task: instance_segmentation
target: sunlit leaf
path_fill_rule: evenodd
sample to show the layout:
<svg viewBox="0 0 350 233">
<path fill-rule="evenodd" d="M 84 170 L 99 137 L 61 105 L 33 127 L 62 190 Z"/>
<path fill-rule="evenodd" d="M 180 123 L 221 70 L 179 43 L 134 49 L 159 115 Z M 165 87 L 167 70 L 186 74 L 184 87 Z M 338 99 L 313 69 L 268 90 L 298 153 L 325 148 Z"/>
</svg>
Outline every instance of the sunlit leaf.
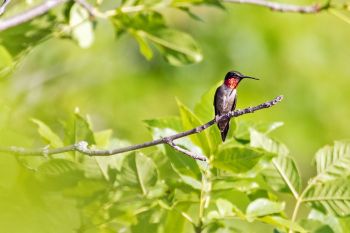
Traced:
<svg viewBox="0 0 350 233">
<path fill-rule="evenodd" d="M 179 66 L 193 63 L 197 63 L 202 61 L 203 57 L 200 49 L 194 39 L 190 35 L 183 32 L 172 29 L 164 29 L 153 32 L 155 33 L 151 33 L 140 31 L 137 33 L 142 36 L 147 38 L 155 44 L 160 52 L 167 62 L 175 66 Z"/>
<path fill-rule="evenodd" d="M 156 166 L 151 159 L 147 157 L 140 153 L 134 153 L 125 157 L 123 163 L 121 170 L 117 175 L 117 179 L 119 184 L 134 188 L 143 195 L 147 195 L 150 191 L 151 188 L 155 186 L 158 179 L 158 175 Z"/>
<path fill-rule="evenodd" d="M 191 111 L 184 105 L 179 101 L 178 102 L 178 107 L 180 114 L 181 119 L 184 129 L 187 130 L 194 128 L 203 124 L 193 112 Z M 210 141 L 208 133 L 205 129 L 204 131 L 201 132 L 190 136 L 190 137 L 194 143 L 202 148 L 204 154 L 208 155 L 209 156 L 211 152 L 210 144 L 209 140 Z"/>
<path fill-rule="evenodd" d="M 15 59 L 31 50 L 34 46 L 42 42 L 49 37 L 53 30 L 56 17 L 51 14 L 46 14 L 42 16 L 37 17 L 33 20 L 16 26 L 8 29 L 4 31 L 0 32 L 0 44 L 5 47 L 9 54 Z"/>
<path fill-rule="evenodd" d="M 279 228 L 282 228 L 286 230 L 289 229 L 294 231 L 295 232 L 305 233 L 309 232 L 298 224 L 298 223 L 288 220 L 279 216 L 263 216 L 265 217 L 257 218 L 257 220 L 274 226 L 275 226 Z"/>
<path fill-rule="evenodd" d="M 268 199 L 262 198 L 255 200 L 249 204 L 246 211 L 247 217 L 252 220 L 253 220 L 257 217 L 259 217 L 277 213 L 281 213 L 284 209 L 285 207 L 285 203 L 279 202 L 275 202 Z"/>
<path fill-rule="evenodd" d="M 11 55 L 4 46 L 0 45 L 0 77 L 3 77 L 10 72 L 12 66 L 14 61 Z"/>
<path fill-rule="evenodd" d="M 261 148 L 273 155 L 279 155 L 272 159 L 271 163 L 266 164 L 263 170 L 262 169 L 262 174 L 270 187 L 277 191 L 286 192 L 290 192 L 296 197 L 298 197 L 301 187 L 301 178 L 295 163 L 292 157 L 288 156 L 289 151 L 285 145 L 278 142 L 270 138 L 265 134 L 259 132 L 252 128 L 250 130 L 250 145 L 253 147 Z"/>
<path fill-rule="evenodd" d="M 213 119 L 215 115 L 214 106 L 213 107 L 214 97 L 215 91 L 217 87 L 217 85 L 215 85 L 208 91 L 202 95 L 200 102 L 199 102 L 195 105 L 194 112 L 203 123 L 207 122 Z M 209 142 L 211 145 L 213 151 L 216 151 L 217 147 L 222 143 L 219 128 L 215 125 L 206 130 L 208 131 Z M 232 136 L 232 133 L 235 129 L 235 123 L 234 119 L 231 119 L 230 123 L 230 127 L 228 135 L 228 138 Z"/>
<path fill-rule="evenodd" d="M 232 181 L 226 180 L 222 180 L 214 182 L 213 183 L 212 189 L 215 190 L 220 190 L 235 189 L 245 193 L 249 193 L 258 189 L 259 188 L 259 184 L 253 180 L 244 179 L 240 179 L 238 180 Z"/>
<path fill-rule="evenodd" d="M 168 210 L 166 217 L 162 223 L 161 223 L 163 231 L 163 232 L 176 233 L 180 232 L 184 232 L 185 225 L 187 221 L 183 215 L 179 211 L 175 210 L 170 210 L 169 212 Z"/>
<path fill-rule="evenodd" d="M 324 181 L 328 181 L 336 179 L 343 177 L 348 177 L 350 174 L 349 166 L 350 168 L 350 142 L 346 141 L 336 141 L 333 146 L 326 146 L 319 150 L 316 154 L 315 159 L 317 167 L 317 180 L 322 182 Z"/>
<path fill-rule="evenodd" d="M 79 180 L 83 178 L 83 171 L 79 168 L 78 164 L 68 160 L 64 159 L 51 159 L 38 167 L 36 175 L 40 181 L 44 182 L 47 187 L 58 189 L 63 188 L 67 186 L 71 186 L 76 184 Z"/>
<path fill-rule="evenodd" d="M 213 165 L 218 168 L 236 173 L 246 172 L 253 168 L 264 155 L 265 154 L 261 152 L 252 148 L 239 147 L 227 147 L 223 149 L 219 149 L 218 153 L 214 156 Z"/>
<path fill-rule="evenodd" d="M 142 55 L 148 60 L 152 59 L 153 55 L 153 52 L 151 48 L 150 47 L 149 43 L 146 38 L 142 36 L 137 33 L 133 33 L 132 35 L 133 35 L 137 42 L 139 46 L 139 49 Z"/>
<path fill-rule="evenodd" d="M 79 111 L 77 108 L 74 114 L 74 122 L 75 138 L 74 142 L 85 141 L 90 145 L 95 144 L 96 144 L 94 137 L 94 133 L 92 128 L 92 124 L 90 119 L 88 115 L 85 118 Z"/>
<path fill-rule="evenodd" d="M 184 183 L 188 184 L 189 185 L 195 189 L 201 189 L 201 184 L 202 176 L 201 171 L 197 163 L 197 161 L 181 153 L 174 150 L 174 149 L 170 148 L 167 146 L 165 151 L 171 163 L 171 165 L 175 172 L 180 176 Z"/>
<path fill-rule="evenodd" d="M 241 218 L 245 218 L 245 216 L 244 212 L 249 204 L 250 200 L 246 193 L 233 189 L 230 190 L 216 190 L 212 192 L 211 193 L 211 200 L 214 204 L 215 202 L 215 210 L 220 211 L 222 211 L 217 208 L 219 207 L 224 208 L 228 211 L 233 212 L 235 216 L 237 216 Z M 228 202 L 230 202 L 229 206 L 230 210 L 223 206 Z"/>
<path fill-rule="evenodd" d="M 195 5 L 211 5 L 224 9 L 224 7 L 220 1 L 216 0 L 175 0 L 173 1 L 172 2 L 173 6 L 178 7 L 188 6 Z"/>
<path fill-rule="evenodd" d="M 256 130 L 252 128 L 250 130 L 250 145 L 253 147 L 261 148 L 270 153 L 283 156 L 288 155 L 289 151 L 285 145 L 274 140 L 270 138 L 265 134 L 261 133 Z"/>
<path fill-rule="evenodd" d="M 90 47 L 94 40 L 94 36 L 93 25 L 89 17 L 89 12 L 83 7 L 80 4 L 76 3 L 71 7 L 70 12 L 69 25 L 72 31 L 72 37 L 78 44 L 81 48 L 86 48 Z"/>
<path fill-rule="evenodd" d="M 334 233 L 343 233 L 343 232 L 340 220 L 336 217 L 333 215 L 327 214 L 327 215 L 315 209 L 312 209 L 309 214 L 308 217 L 308 219 L 315 220 L 327 225 L 332 229 Z"/>
<path fill-rule="evenodd" d="M 93 133 L 93 137 L 95 140 L 96 146 L 103 148 L 107 147 L 109 145 L 110 141 L 113 131 L 109 129 L 108 130 L 98 131 L 100 132 L 95 132 Z"/>
<path fill-rule="evenodd" d="M 163 118 L 156 119 L 144 120 L 144 121 L 149 129 L 158 128 L 167 128 L 172 129 L 176 131 L 181 131 L 182 129 L 181 121 L 179 117 L 165 117 Z"/>
<path fill-rule="evenodd" d="M 297 168 L 296 165 L 295 161 L 289 156 L 278 156 L 272 159 L 272 163 L 275 168 L 285 183 L 288 188 L 288 191 L 292 193 L 297 199 L 301 190 L 301 178 Z M 269 176 L 265 176 L 267 180 L 267 182 L 272 181 L 271 183 L 273 184 L 273 180 L 269 180 Z M 278 189 L 278 191 L 284 191 L 284 189 Z"/>
<path fill-rule="evenodd" d="M 234 134 L 235 138 L 239 140 L 239 141 L 248 142 L 250 141 L 250 129 L 252 128 L 259 132 L 266 134 L 267 134 L 277 129 L 282 126 L 283 126 L 283 122 L 271 122 L 273 123 L 260 122 L 252 121 L 238 120 L 236 124 L 236 129 Z"/>
<path fill-rule="evenodd" d="M 154 11 L 146 11 L 133 15 L 132 17 L 125 14 L 115 17 L 111 19 L 114 25 L 118 35 L 128 32 L 135 37 L 140 46 L 140 50 L 146 58 L 150 58 L 152 53 L 151 49 L 148 45 L 148 42 L 152 43 L 158 50 L 165 60 L 174 66 L 178 66 L 200 62 L 202 59 L 202 54 L 198 45 L 191 36 L 183 32 L 173 29 L 167 28 L 162 15 Z"/>
<path fill-rule="evenodd" d="M 56 148 L 63 147 L 63 143 L 59 136 L 52 131 L 51 128 L 41 121 L 36 119 L 32 119 L 32 123 L 33 121 L 38 127 L 38 131 L 41 137 L 45 140 L 54 148 Z"/>
<path fill-rule="evenodd" d="M 327 213 L 332 214 L 343 217 L 350 215 L 350 180 L 339 179 L 341 180 L 334 180 L 330 182 L 324 183 L 319 183 L 315 184 L 307 191 L 305 196 L 303 199 L 304 202 L 308 202 L 312 204 L 314 208 L 323 211 Z"/>
</svg>

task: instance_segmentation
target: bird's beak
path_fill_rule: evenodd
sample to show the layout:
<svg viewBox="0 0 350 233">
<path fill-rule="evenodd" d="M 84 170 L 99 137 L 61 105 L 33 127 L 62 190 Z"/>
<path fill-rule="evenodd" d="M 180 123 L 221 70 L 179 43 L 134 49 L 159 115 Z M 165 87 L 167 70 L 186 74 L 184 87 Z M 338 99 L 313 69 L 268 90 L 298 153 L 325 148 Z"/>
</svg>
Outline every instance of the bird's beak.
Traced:
<svg viewBox="0 0 350 233">
<path fill-rule="evenodd" d="M 247 78 L 257 80 L 258 80 L 260 79 L 248 76 L 243 76 L 241 77 L 242 79 Z"/>
</svg>

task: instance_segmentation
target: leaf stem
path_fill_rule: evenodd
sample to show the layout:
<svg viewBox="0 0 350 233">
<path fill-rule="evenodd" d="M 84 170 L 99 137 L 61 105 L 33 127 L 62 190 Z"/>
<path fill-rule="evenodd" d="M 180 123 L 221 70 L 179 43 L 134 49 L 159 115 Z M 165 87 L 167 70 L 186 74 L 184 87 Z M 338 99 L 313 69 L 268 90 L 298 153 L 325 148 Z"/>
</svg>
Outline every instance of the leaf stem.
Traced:
<svg viewBox="0 0 350 233">
<path fill-rule="evenodd" d="M 210 199 L 211 185 L 212 187 L 211 178 L 211 170 L 210 172 L 211 166 L 208 166 L 208 167 L 202 170 L 202 183 L 200 200 L 199 207 L 199 222 L 197 226 L 196 227 L 196 232 L 200 233 L 201 232 L 203 231 L 204 221 L 204 210 L 208 207 Z"/>
<path fill-rule="evenodd" d="M 291 224 L 295 223 L 297 218 L 298 212 L 300 208 L 302 202 L 304 202 L 304 197 L 309 190 L 316 182 L 316 178 L 318 177 L 315 177 L 309 182 L 307 186 L 303 191 L 299 197 L 296 202 L 295 208 L 294 208 L 291 220 Z M 289 230 L 289 233 L 293 233 L 292 226 L 291 226 Z"/>
</svg>

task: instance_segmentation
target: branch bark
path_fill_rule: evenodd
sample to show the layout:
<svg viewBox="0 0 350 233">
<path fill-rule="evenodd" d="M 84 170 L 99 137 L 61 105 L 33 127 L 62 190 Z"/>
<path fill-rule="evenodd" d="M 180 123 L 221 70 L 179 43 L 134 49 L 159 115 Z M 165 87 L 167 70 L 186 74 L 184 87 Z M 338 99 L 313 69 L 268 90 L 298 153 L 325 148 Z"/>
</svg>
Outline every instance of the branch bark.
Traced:
<svg viewBox="0 0 350 233">
<path fill-rule="evenodd" d="M 0 16 L 5 12 L 7 5 L 12 1 L 10 0 L 3 0 L 3 2 L 0 6 Z"/>
<path fill-rule="evenodd" d="M 67 152 L 71 151 L 75 151 L 91 156 L 108 156 L 122 153 L 136 150 L 157 145 L 162 144 L 167 144 L 171 146 L 175 149 L 195 159 L 206 161 L 206 157 L 201 155 L 197 155 L 182 148 L 176 145 L 173 141 L 177 139 L 185 137 L 190 135 L 199 133 L 215 124 L 222 119 L 229 118 L 237 117 L 245 114 L 252 113 L 256 111 L 274 106 L 278 103 L 283 99 L 282 94 L 272 100 L 253 107 L 249 107 L 241 110 L 232 111 L 224 115 L 217 117 L 206 123 L 195 128 L 182 132 L 166 137 L 143 143 L 115 149 L 108 150 L 88 149 L 88 143 L 84 141 L 79 142 L 75 144 L 59 148 L 50 149 L 47 147 L 36 149 L 31 149 L 19 147 L 0 147 L 0 152 L 3 152 L 20 155 L 34 155 L 45 156 Z"/>
<path fill-rule="evenodd" d="M 53 8 L 67 1 L 65 0 L 45 0 L 43 3 L 28 10 L 20 13 L 11 17 L 7 19 L 3 20 L 0 21 L 0 31 L 3 31 L 7 29 L 27 22 L 33 19 L 46 13 Z"/>
<path fill-rule="evenodd" d="M 266 7 L 274 11 L 285 12 L 290 12 L 311 14 L 319 12 L 330 8 L 330 4 L 328 0 L 325 4 L 315 4 L 306 6 L 302 6 L 290 4 L 274 2 L 263 0 L 222 0 L 223 2 L 232 3 L 245 4 L 256 5 Z M 43 3 L 33 8 L 13 16 L 7 19 L 0 21 L 0 32 L 12 27 L 22 24 L 31 20 L 46 13 L 53 8 L 57 6 L 66 2 L 68 0 L 45 0 Z M 108 11 L 104 13 L 99 12 L 97 9 L 84 0 L 74 0 L 79 4 L 88 10 L 89 14 L 93 17 L 108 18 L 110 14 Z M 3 4 L 0 8 L 0 15 L 2 14 L 6 6 L 10 0 L 5 0 Z M 143 9 L 143 7 L 138 7 L 137 10 L 138 11 Z M 115 10 L 113 10 L 111 15 L 115 15 Z M 122 8 L 122 12 L 124 12 Z"/>
<path fill-rule="evenodd" d="M 285 12 L 292 12 L 297 13 L 312 14 L 320 12 L 320 11 L 328 9 L 330 5 L 329 1 L 323 4 L 315 4 L 304 6 L 295 5 L 291 4 L 274 2 L 263 0 L 223 0 L 224 2 L 231 3 L 245 4 L 256 5 L 268 8 L 274 11 Z"/>
</svg>

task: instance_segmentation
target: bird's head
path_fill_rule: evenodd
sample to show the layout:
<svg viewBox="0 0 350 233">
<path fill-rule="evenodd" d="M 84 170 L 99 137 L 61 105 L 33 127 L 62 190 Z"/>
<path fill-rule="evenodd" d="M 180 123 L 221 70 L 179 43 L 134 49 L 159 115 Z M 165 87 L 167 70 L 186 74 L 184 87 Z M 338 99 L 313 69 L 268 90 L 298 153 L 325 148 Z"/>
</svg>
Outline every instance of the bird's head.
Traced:
<svg viewBox="0 0 350 233">
<path fill-rule="evenodd" d="M 228 87 L 234 89 L 236 88 L 241 80 L 246 78 L 258 80 L 260 79 L 254 78 L 255 77 L 246 76 L 237 71 L 229 71 L 226 75 L 224 80 L 224 84 Z"/>
</svg>

